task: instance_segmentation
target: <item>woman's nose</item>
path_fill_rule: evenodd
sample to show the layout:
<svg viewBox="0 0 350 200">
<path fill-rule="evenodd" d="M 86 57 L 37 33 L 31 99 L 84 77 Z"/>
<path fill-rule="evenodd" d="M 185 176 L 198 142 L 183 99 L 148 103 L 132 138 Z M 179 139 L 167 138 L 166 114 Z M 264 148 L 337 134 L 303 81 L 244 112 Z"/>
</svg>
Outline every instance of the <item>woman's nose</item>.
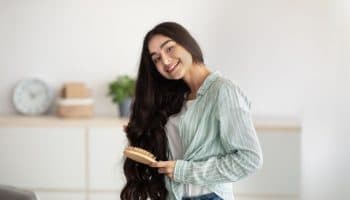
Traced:
<svg viewBox="0 0 350 200">
<path fill-rule="evenodd" d="M 171 58 L 169 56 L 163 55 L 162 57 L 162 61 L 164 65 L 169 65 L 171 62 Z"/>
</svg>

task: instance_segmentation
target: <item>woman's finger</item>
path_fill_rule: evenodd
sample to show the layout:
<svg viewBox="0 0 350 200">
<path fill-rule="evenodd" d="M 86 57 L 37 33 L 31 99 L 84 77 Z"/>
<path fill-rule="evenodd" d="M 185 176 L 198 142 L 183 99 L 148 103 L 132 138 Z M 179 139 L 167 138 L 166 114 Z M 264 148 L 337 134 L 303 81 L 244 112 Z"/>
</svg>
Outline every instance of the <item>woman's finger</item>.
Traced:
<svg viewBox="0 0 350 200">
<path fill-rule="evenodd" d="M 159 168 L 164 167 L 174 166 L 175 161 L 156 161 L 158 162 L 154 162 L 150 164 L 151 167 L 155 167 Z"/>
<path fill-rule="evenodd" d="M 159 168 L 158 171 L 159 173 L 163 173 L 168 174 L 173 172 L 173 168 L 169 167 L 165 167 L 163 168 Z"/>
<path fill-rule="evenodd" d="M 166 176 L 172 179 L 173 177 L 173 173 L 164 174 L 166 175 Z"/>
</svg>

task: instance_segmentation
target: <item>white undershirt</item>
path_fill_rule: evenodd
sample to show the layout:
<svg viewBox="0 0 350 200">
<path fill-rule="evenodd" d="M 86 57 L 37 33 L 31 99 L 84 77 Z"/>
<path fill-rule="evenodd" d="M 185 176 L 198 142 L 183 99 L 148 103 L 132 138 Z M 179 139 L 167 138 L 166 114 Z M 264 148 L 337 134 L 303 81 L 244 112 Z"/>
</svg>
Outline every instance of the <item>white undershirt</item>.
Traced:
<svg viewBox="0 0 350 200">
<path fill-rule="evenodd" d="M 183 159 L 184 151 L 179 133 L 178 126 L 180 118 L 188 109 L 195 100 L 189 100 L 187 101 L 186 101 L 180 112 L 175 115 L 170 116 L 166 125 L 165 124 L 166 130 L 166 134 L 168 139 L 169 147 L 172 159 L 175 160 L 181 160 Z M 198 186 L 199 185 L 188 184 L 184 184 L 184 192 L 183 196 L 185 197 L 189 197 L 202 195 L 207 194 L 212 192 L 210 191 L 204 187 Z"/>
</svg>

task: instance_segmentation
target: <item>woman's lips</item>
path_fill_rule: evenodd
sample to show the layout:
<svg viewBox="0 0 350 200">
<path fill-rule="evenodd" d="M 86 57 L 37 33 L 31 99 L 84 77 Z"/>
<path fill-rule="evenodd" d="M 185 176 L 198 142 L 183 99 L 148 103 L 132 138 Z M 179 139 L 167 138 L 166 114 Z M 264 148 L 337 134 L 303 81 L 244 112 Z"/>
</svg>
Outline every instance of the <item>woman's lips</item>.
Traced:
<svg viewBox="0 0 350 200">
<path fill-rule="evenodd" d="M 173 65 L 166 69 L 167 72 L 170 73 L 175 70 L 175 69 L 178 65 L 179 64 L 179 60 L 177 63 Z"/>
</svg>

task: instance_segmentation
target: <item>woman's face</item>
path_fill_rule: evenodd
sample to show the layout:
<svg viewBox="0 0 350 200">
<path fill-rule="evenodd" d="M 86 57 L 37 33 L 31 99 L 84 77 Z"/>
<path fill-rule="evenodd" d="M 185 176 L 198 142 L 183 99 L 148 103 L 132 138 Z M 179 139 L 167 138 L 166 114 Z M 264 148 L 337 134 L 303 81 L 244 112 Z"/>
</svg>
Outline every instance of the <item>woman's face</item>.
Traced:
<svg viewBox="0 0 350 200">
<path fill-rule="evenodd" d="M 157 69 L 160 74 L 164 77 L 168 79 L 178 80 L 183 78 L 187 71 L 193 64 L 192 56 L 189 52 L 180 45 L 170 38 L 162 35 L 154 35 L 150 40 L 148 44 L 148 48 L 151 56 L 151 58 Z"/>
</svg>

